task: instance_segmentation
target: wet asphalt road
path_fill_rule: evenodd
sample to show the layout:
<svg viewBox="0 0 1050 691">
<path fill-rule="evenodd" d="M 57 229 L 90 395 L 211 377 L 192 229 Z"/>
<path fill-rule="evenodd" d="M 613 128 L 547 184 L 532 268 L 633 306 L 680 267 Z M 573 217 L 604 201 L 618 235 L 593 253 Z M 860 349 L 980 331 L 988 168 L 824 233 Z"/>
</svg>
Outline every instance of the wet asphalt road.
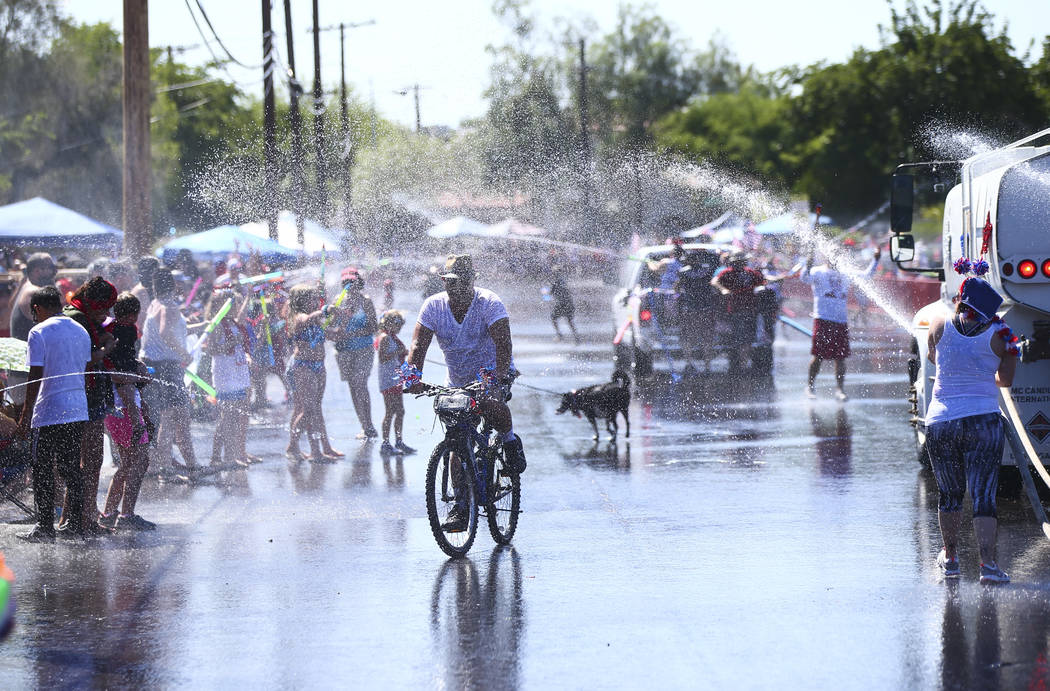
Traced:
<svg viewBox="0 0 1050 691">
<path fill-rule="evenodd" d="M 161 525 L 157 533 L 118 536 L 81 545 L 30 546 L 13 538 L 24 526 L 0 525 L 0 547 L 17 576 L 18 628 L 0 647 L 0 688 L 426 687 L 431 688 L 1044 688 L 1050 681 L 1050 547 L 1020 500 L 1001 498 L 1000 560 L 1015 582 L 999 589 L 979 586 L 972 534 L 964 539 L 961 583 L 942 583 L 933 561 L 939 547 L 933 479 L 919 470 L 907 414 L 901 334 L 871 329 L 856 336 L 845 405 L 832 401 L 830 370 L 819 379 L 821 398 L 812 402 L 802 396 L 808 341 L 788 332 L 778 343 L 775 377 L 751 382 L 715 375 L 674 383 L 666 375 L 634 392 L 630 441 L 592 443 L 587 422 L 554 414 L 557 398 L 519 385 L 511 405 L 530 461 L 523 483 L 523 513 L 513 547 L 496 550 L 483 527 L 468 558 L 448 561 L 433 542 L 425 516 L 423 484 L 427 451 L 441 438 L 426 401 L 407 400 L 406 442 L 422 451 L 402 460 L 381 458 L 377 444 L 358 442 L 348 394 L 333 376 L 325 396 L 328 424 L 346 460 L 331 465 L 293 464 L 283 458 L 286 412 L 282 406 L 253 421 L 248 448 L 265 462 L 199 486 L 147 483 L 138 511 Z M 557 392 L 608 379 L 611 326 L 600 309 L 583 310 L 584 346 L 552 342 L 543 311 L 508 292 L 521 382 Z M 205 459 L 210 428 L 197 426 L 198 453 Z"/>
</svg>

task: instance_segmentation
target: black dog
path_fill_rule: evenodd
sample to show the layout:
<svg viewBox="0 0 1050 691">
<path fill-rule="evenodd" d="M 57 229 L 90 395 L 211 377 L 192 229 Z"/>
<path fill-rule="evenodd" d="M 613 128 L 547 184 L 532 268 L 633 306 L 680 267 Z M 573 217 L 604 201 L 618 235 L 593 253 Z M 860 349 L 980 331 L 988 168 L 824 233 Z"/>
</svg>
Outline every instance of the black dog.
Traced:
<svg viewBox="0 0 1050 691">
<path fill-rule="evenodd" d="M 594 430 L 593 440 L 598 440 L 599 434 L 596 422 L 597 418 L 605 418 L 606 426 L 612 440 L 616 438 L 618 430 L 616 415 L 622 413 L 626 426 L 626 436 L 630 437 L 630 425 L 628 415 L 628 409 L 630 402 L 630 381 L 626 374 L 618 370 L 614 374 L 611 382 L 579 389 L 563 394 L 561 403 L 556 413 L 560 414 L 568 410 L 577 417 L 586 416 Z"/>
</svg>

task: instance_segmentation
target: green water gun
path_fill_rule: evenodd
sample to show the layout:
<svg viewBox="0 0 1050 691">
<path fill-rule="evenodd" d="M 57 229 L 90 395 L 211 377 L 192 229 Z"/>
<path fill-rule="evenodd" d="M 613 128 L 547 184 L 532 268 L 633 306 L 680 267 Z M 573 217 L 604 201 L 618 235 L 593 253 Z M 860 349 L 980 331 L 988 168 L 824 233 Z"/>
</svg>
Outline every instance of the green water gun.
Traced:
<svg viewBox="0 0 1050 691">
<path fill-rule="evenodd" d="M 344 288 L 337 297 L 333 303 L 333 307 L 339 307 L 342 303 L 347 295 L 347 290 L 348 289 Z M 327 329 L 336 316 L 330 315 L 324 320 L 323 324 L 323 328 Z"/>
<path fill-rule="evenodd" d="M 228 298 L 222 306 L 212 320 L 208 323 L 202 336 L 193 347 L 194 353 L 201 348 L 209 335 L 229 312 L 232 307 L 233 302 L 233 298 Z"/>
<path fill-rule="evenodd" d="M 192 348 L 194 353 L 201 348 L 209 335 L 229 312 L 232 307 L 233 302 L 232 298 L 228 298 L 212 320 L 208 323 L 202 336 Z M 195 384 L 203 390 L 209 398 L 209 402 L 215 403 L 217 395 L 216 390 L 209 384 L 188 368 L 184 369 L 184 380 Z"/>
<path fill-rule="evenodd" d="M 267 348 L 269 363 L 272 368 L 275 364 L 275 359 L 270 325 L 266 299 L 264 294 L 260 294 L 260 301 L 261 309 L 265 324 L 265 332 Z"/>
<path fill-rule="evenodd" d="M 217 398 L 217 391 L 207 382 L 189 369 L 185 369 L 185 379 L 201 388 L 207 395 L 210 403 L 215 403 Z"/>
</svg>

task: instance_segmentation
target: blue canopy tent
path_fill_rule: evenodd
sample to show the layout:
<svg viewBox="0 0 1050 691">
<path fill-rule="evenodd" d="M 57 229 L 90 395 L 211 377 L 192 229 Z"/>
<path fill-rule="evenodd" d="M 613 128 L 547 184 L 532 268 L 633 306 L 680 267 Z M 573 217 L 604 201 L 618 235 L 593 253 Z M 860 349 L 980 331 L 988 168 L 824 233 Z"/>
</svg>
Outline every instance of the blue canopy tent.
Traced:
<svg viewBox="0 0 1050 691">
<path fill-rule="evenodd" d="M 0 244 L 32 247 L 55 248 L 61 247 L 107 249 L 119 248 L 123 242 L 123 233 L 117 229 L 42 198 L 37 197 L 0 207 Z"/>
<path fill-rule="evenodd" d="M 189 250 L 195 258 L 209 261 L 227 257 L 231 253 L 237 252 L 246 255 L 251 252 L 258 252 L 267 263 L 290 262 L 297 260 L 302 255 L 267 238 L 263 238 L 246 231 L 239 226 L 226 225 L 185 235 L 166 243 L 157 252 L 162 259 L 169 262 L 181 249 Z"/>
<path fill-rule="evenodd" d="M 756 226 L 757 232 L 764 235 L 774 235 L 791 234 L 802 228 L 812 228 L 817 219 L 815 213 L 809 212 L 808 217 L 792 212 L 788 212 L 766 220 Z M 835 225 L 832 219 L 822 215 L 819 220 L 819 226 Z"/>
</svg>

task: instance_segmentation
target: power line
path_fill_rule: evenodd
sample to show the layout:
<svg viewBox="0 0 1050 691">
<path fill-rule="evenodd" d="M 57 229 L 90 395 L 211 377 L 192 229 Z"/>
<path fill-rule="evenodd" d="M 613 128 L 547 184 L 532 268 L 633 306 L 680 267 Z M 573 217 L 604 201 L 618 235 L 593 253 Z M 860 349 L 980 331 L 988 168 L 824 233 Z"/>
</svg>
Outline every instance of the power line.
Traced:
<svg viewBox="0 0 1050 691">
<path fill-rule="evenodd" d="M 196 0 L 196 4 L 199 9 L 202 16 L 216 41 L 232 62 L 246 69 L 256 70 L 263 65 L 247 65 L 235 58 L 226 47 L 220 39 L 203 7 L 201 0 Z"/>
<path fill-rule="evenodd" d="M 203 78 L 197 80 L 156 88 L 154 93 L 162 93 L 180 90 L 222 81 L 220 79 L 212 78 Z"/>
<path fill-rule="evenodd" d="M 198 31 L 206 48 L 212 56 L 214 62 L 222 67 L 223 64 L 212 49 L 210 42 L 205 35 L 188 0 L 184 0 L 188 11 L 190 14 L 194 24 Z"/>
<path fill-rule="evenodd" d="M 220 60 L 212 48 L 211 43 L 205 34 L 190 4 L 189 0 L 185 0 L 185 5 L 202 40 L 212 57 L 214 64 L 223 70 L 233 84 L 242 89 L 248 88 L 245 84 L 234 77 L 227 67 L 229 60 Z M 256 79 L 248 83 L 253 86 L 261 80 Z M 233 56 L 230 56 L 231 61 Z"/>
</svg>

